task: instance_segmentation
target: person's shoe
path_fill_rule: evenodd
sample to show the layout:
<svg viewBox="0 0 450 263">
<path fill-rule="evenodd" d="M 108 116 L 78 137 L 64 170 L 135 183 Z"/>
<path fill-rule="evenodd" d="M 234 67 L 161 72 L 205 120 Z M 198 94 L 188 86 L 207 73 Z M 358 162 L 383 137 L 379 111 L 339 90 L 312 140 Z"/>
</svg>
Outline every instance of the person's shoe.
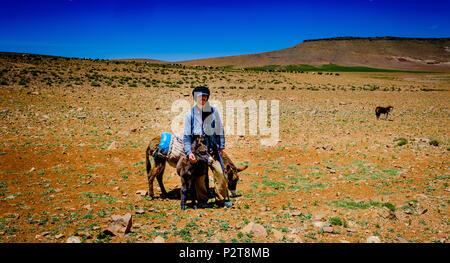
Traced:
<svg viewBox="0 0 450 263">
<path fill-rule="evenodd" d="M 229 208 L 233 206 L 233 205 L 230 201 L 226 201 L 222 203 L 216 203 L 218 207 L 225 207 Z"/>
<path fill-rule="evenodd" d="M 199 202 L 197 206 L 199 208 L 209 208 L 210 207 L 208 203 L 206 202 Z"/>
<path fill-rule="evenodd" d="M 223 206 L 229 208 L 233 206 L 232 202 L 229 201 L 225 201 L 223 205 L 225 205 Z"/>
</svg>

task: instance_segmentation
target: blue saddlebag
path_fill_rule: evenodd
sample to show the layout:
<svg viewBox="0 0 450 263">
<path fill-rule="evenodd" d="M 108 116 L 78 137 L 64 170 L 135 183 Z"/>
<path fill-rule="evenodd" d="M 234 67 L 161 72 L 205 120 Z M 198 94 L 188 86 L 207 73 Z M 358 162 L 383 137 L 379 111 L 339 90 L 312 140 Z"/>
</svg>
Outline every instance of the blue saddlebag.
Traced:
<svg viewBox="0 0 450 263">
<path fill-rule="evenodd" d="M 172 138 L 172 134 L 170 133 L 165 132 L 161 133 L 161 139 L 158 149 L 159 147 L 159 153 L 164 154 L 162 155 L 167 155 L 169 152 L 171 142 Z"/>
</svg>

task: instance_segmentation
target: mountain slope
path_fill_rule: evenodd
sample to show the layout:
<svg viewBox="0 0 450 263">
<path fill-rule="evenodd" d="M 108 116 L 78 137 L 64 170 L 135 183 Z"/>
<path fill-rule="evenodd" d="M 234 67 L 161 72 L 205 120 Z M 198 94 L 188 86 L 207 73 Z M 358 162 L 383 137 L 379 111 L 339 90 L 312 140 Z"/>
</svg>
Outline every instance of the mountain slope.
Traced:
<svg viewBox="0 0 450 263">
<path fill-rule="evenodd" d="M 292 47 L 276 51 L 253 54 L 196 60 L 177 62 L 186 65 L 221 66 L 233 65 L 237 67 L 303 64 L 315 65 L 334 64 L 348 66 L 363 66 L 383 68 L 415 70 L 429 70 L 446 71 L 450 70 L 450 38 L 436 38 L 432 39 L 422 38 L 401 38 L 391 37 L 361 38 L 344 37 L 338 38 L 311 40 L 307 40 L 302 43 Z"/>
</svg>

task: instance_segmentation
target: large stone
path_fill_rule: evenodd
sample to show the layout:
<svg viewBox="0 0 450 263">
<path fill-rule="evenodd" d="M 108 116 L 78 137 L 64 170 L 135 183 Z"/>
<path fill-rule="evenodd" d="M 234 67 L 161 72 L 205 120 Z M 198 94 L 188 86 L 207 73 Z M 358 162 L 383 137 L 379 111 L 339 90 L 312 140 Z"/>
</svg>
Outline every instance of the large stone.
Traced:
<svg viewBox="0 0 450 263">
<path fill-rule="evenodd" d="M 164 237 L 158 236 L 154 238 L 153 243 L 165 243 L 165 239 L 163 238 Z"/>
<path fill-rule="evenodd" d="M 273 235 L 274 237 L 277 241 L 281 241 L 284 237 L 283 233 L 281 231 L 274 229 L 272 229 Z"/>
<path fill-rule="evenodd" d="M 66 241 L 66 243 L 81 243 L 81 239 L 79 237 L 75 236 L 70 236 Z"/>
<path fill-rule="evenodd" d="M 395 212 L 390 209 L 386 208 L 388 207 L 383 207 L 382 209 L 378 211 L 378 215 L 382 217 L 382 218 L 391 219 L 392 219 L 392 220 L 397 218 Z"/>
<path fill-rule="evenodd" d="M 132 215 L 129 213 L 126 214 L 122 216 L 116 215 L 112 215 L 113 223 L 103 232 L 106 234 L 115 236 L 119 236 L 127 234 L 130 230 L 132 225 Z"/>
<path fill-rule="evenodd" d="M 379 243 L 381 242 L 379 238 L 380 237 L 375 236 L 371 236 L 367 238 L 366 243 Z"/>
<path fill-rule="evenodd" d="M 265 228 L 261 225 L 256 223 L 251 222 L 241 230 L 241 232 L 247 234 L 247 233 L 251 233 L 253 235 L 257 238 L 266 238 L 267 234 L 267 232 Z"/>
</svg>

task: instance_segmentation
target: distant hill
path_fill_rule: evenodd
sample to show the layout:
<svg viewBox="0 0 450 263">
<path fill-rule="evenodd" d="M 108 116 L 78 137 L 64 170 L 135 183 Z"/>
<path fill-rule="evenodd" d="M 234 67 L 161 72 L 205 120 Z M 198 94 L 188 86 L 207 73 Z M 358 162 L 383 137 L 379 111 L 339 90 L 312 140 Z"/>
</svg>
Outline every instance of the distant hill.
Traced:
<svg viewBox="0 0 450 263">
<path fill-rule="evenodd" d="M 321 65 L 332 64 L 346 66 L 360 66 L 391 69 L 412 70 L 450 71 L 450 38 L 414 38 L 380 37 L 363 38 L 351 37 L 339 37 L 326 39 L 306 40 L 302 43 L 282 50 L 253 54 L 213 58 L 186 61 L 176 62 L 185 65 L 216 66 L 228 66 L 232 65 L 237 68 L 276 65 L 297 65 L 301 64 L 316 65 Z"/>
<path fill-rule="evenodd" d="M 155 64 L 167 64 L 171 62 L 163 61 L 164 60 L 147 59 L 131 58 L 129 59 L 111 59 L 112 61 L 116 61 L 133 62 L 141 62 Z"/>
</svg>

